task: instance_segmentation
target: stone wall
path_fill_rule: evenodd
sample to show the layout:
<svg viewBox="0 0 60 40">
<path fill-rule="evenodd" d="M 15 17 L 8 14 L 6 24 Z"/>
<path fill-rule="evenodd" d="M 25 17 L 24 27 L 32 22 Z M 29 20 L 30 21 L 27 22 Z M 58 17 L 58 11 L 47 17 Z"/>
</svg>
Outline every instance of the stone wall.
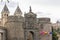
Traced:
<svg viewBox="0 0 60 40">
<path fill-rule="evenodd" d="M 52 40 L 52 34 L 49 33 L 52 32 L 51 26 L 52 28 L 51 24 L 43 24 L 43 28 L 44 29 L 40 29 L 41 31 L 44 30 L 43 31 L 48 33 L 44 35 L 40 35 L 41 38 L 39 39 L 44 40 Z"/>
<path fill-rule="evenodd" d="M 7 39 L 10 40 L 24 40 L 24 33 L 23 26 L 23 22 L 21 22 L 17 20 L 18 18 L 15 20 L 11 21 L 11 20 L 6 22 L 5 26 L 7 29 Z M 22 18 L 21 20 L 23 20 Z"/>
</svg>

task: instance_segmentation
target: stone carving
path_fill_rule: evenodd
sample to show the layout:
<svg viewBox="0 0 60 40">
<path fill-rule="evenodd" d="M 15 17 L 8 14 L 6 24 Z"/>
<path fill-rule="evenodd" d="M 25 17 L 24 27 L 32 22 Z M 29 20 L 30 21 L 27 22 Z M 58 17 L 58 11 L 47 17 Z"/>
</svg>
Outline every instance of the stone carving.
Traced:
<svg viewBox="0 0 60 40">
<path fill-rule="evenodd" d="M 22 11 L 20 9 L 18 5 L 16 11 L 14 12 L 14 15 L 9 15 L 9 11 L 7 5 L 5 4 L 5 5 L 1 13 L 2 14 L 2 17 L 0 22 L 0 26 L 2 26 L 2 28 L 0 28 L 0 29 L 2 29 L 2 30 L 0 30 L 1 32 L 1 34 L 3 29 L 5 30 L 6 29 L 5 33 L 4 33 L 5 35 L 4 35 L 4 38 L 2 40 L 4 39 L 4 40 L 40 40 L 43 39 L 44 40 L 42 36 L 39 36 L 40 35 L 39 32 L 42 31 L 40 29 L 43 29 L 44 28 L 44 30 L 46 30 L 47 31 L 48 30 L 50 32 L 52 30 L 50 29 L 51 25 L 48 24 L 50 23 L 50 19 L 47 19 L 45 18 L 45 20 L 43 18 L 40 19 L 40 18 L 38 19 L 35 13 L 33 13 L 30 5 L 30 9 L 28 13 L 24 14 L 24 17 L 22 16 Z M 45 39 L 48 38 L 44 36 Z M 49 40 L 53 38 L 49 38 Z M 43 26 L 42 24 L 44 24 Z M 51 37 L 51 36 L 48 36 Z M 38 38 L 41 38 L 41 39 Z M 37 20 L 39 20 L 37 21 Z M 42 22 L 42 21 L 44 21 Z M 48 27 L 48 26 L 50 26 Z M 48 28 L 46 29 L 46 28 Z"/>
</svg>

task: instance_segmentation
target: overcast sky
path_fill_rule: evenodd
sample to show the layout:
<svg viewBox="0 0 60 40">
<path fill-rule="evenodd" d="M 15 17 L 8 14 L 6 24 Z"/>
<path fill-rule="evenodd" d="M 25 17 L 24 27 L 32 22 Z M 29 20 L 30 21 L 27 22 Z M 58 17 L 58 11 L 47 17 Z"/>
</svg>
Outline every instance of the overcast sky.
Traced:
<svg viewBox="0 0 60 40">
<path fill-rule="evenodd" d="M 47 17 L 51 18 L 51 22 L 57 22 L 55 21 L 60 20 L 60 0 L 10 0 L 12 1 L 8 0 L 10 1 L 8 4 L 6 0 L 2 1 L 4 2 L 0 2 L 0 12 L 1 12 L 4 6 L 5 3 L 5 1 L 9 9 L 11 16 L 13 14 L 18 4 L 20 8 L 23 13 L 26 12 L 30 11 L 29 10 L 29 6 L 33 7 L 32 8 L 32 11 L 37 14 L 37 17 Z"/>
</svg>

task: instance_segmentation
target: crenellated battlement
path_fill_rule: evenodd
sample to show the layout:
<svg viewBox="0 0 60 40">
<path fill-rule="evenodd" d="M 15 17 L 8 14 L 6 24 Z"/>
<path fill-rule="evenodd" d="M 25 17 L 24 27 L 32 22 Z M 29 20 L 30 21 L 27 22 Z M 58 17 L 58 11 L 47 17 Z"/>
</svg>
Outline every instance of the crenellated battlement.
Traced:
<svg viewBox="0 0 60 40">
<path fill-rule="evenodd" d="M 48 39 L 49 40 L 53 39 L 51 38 L 52 36 L 48 34 L 44 35 L 45 36 L 41 35 L 40 34 L 41 31 L 51 32 L 51 29 L 50 18 L 37 18 L 37 15 L 33 12 L 32 11 L 31 7 L 30 5 L 30 9 L 28 13 L 24 14 L 24 18 L 22 15 L 22 12 L 19 7 L 18 5 L 14 13 L 14 15 L 9 15 L 9 13 L 10 13 L 8 8 L 6 4 L 5 5 L 1 13 L 2 15 L 1 14 L 2 17 L 0 23 L 1 21 L 0 25 L 2 26 L 2 28 L 0 27 L 0 29 L 5 29 L 6 27 L 6 33 L 2 33 L 4 34 L 6 34 L 1 37 L 2 38 L 5 40 L 4 36 L 5 37 L 6 37 L 7 40 L 44 40 L 48 40 L 45 38 L 49 37 L 48 38 L 50 39 Z M 5 30 L 0 30 L 0 31 L 4 31 Z M 1 32 L 0 34 L 1 36 Z M 44 25 L 44 23 L 45 23 L 45 24 Z M 40 36 L 39 37 L 39 35 L 40 35 Z"/>
</svg>

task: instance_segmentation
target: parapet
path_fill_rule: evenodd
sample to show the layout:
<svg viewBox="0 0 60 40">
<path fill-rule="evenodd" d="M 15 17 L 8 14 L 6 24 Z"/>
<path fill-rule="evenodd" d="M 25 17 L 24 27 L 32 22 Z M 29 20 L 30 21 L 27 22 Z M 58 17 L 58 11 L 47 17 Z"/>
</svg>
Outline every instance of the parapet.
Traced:
<svg viewBox="0 0 60 40">
<path fill-rule="evenodd" d="M 6 30 L 6 28 L 2 26 L 0 26 L 0 30 Z"/>
<path fill-rule="evenodd" d="M 23 22 L 23 17 L 21 15 L 20 17 L 16 16 L 8 16 L 7 21 L 8 22 Z"/>
<path fill-rule="evenodd" d="M 18 21 L 18 17 L 16 16 L 8 16 L 7 21 L 10 22 L 17 22 Z"/>
<path fill-rule="evenodd" d="M 50 18 L 38 18 L 38 22 L 41 23 L 50 23 Z"/>
</svg>

